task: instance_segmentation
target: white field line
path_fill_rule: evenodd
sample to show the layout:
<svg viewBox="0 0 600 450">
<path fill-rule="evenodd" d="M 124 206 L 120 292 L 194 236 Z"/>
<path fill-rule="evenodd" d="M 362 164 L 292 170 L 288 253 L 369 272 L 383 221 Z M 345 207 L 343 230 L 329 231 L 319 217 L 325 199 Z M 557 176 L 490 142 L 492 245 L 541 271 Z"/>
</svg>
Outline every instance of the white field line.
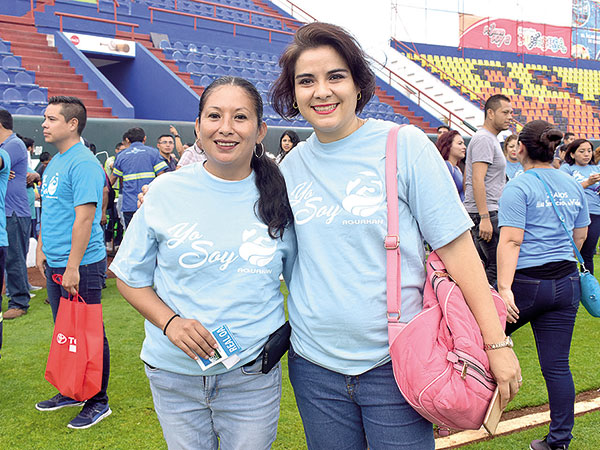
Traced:
<svg viewBox="0 0 600 450">
<path fill-rule="evenodd" d="M 521 429 L 542 425 L 550 422 L 550 412 L 546 411 L 499 422 L 495 436 L 512 433 Z M 435 440 L 436 450 L 446 449 L 464 445 L 485 439 L 490 435 L 482 428 L 479 430 L 468 430 Z M 600 397 L 588 401 L 575 403 L 575 413 L 576 415 L 600 409 Z"/>
</svg>

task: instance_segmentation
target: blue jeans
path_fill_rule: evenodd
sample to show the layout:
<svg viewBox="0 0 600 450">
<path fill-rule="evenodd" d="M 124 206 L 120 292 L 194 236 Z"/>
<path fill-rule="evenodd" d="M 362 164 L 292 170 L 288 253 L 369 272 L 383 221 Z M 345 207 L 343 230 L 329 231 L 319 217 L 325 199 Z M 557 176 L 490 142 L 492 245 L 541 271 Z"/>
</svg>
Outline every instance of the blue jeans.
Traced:
<svg viewBox="0 0 600 450">
<path fill-rule="evenodd" d="M 5 262 L 6 254 L 6 247 L 0 245 L 0 292 L 2 292 L 4 277 Z M 0 352 L 2 348 L 3 328 L 2 306 L 2 302 L 0 300 Z"/>
<path fill-rule="evenodd" d="M 135 211 L 123 211 L 122 214 L 123 214 L 124 222 L 124 228 L 126 229 L 131 221 L 133 216 L 135 213 Z"/>
<path fill-rule="evenodd" d="M 547 441 L 551 446 L 569 445 L 572 436 L 571 432 L 574 424 L 574 412 L 575 390 L 569 363 L 569 356 L 572 336 L 581 294 L 579 277 L 576 271 L 568 276 L 555 280 L 541 280 L 516 273 L 512 286 L 516 305 L 519 309 L 519 319 L 516 324 L 507 323 L 506 333 L 510 334 L 527 323 L 531 324 L 536 344 L 541 369 L 548 392 L 551 422 Z"/>
<path fill-rule="evenodd" d="M 583 244 L 580 252 L 583 258 L 586 269 L 594 275 L 594 266 L 593 257 L 596 251 L 596 247 L 600 236 L 600 215 L 590 214 L 591 223 L 589 225 L 586 239 Z"/>
<path fill-rule="evenodd" d="M 268 450 L 276 439 L 281 393 L 281 365 L 277 364 L 267 375 L 261 372 L 262 360 L 260 359 L 251 366 L 234 369 L 223 374 L 210 376 L 195 376 L 178 374 L 151 367 L 146 365 L 146 374 L 149 380 L 156 412 L 169 449 L 236 450 Z"/>
<path fill-rule="evenodd" d="M 106 258 L 100 261 L 95 263 L 79 266 L 80 281 L 79 284 L 79 294 L 88 304 L 96 304 L 101 303 L 101 298 L 102 288 L 106 274 Z M 46 266 L 46 280 L 48 299 L 50 303 L 54 322 L 56 320 L 61 296 L 62 297 L 68 298 L 68 293 L 58 284 L 52 280 L 52 275 L 64 273 L 66 267 L 56 268 Z M 85 402 L 89 404 L 102 403 L 108 403 L 107 388 L 110 370 L 110 354 L 108 341 L 104 329 L 103 360 L 103 368 L 101 389 L 96 395 Z"/>
<path fill-rule="evenodd" d="M 26 262 L 27 251 L 29 246 L 29 240 L 31 224 L 31 217 L 18 217 L 14 214 L 6 217 L 6 228 L 9 245 L 7 248 L 6 261 L 6 271 L 7 275 L 6 284 L 6 289 L 10 295 L 8 303 L 8 309 L 14 308 L 28 310 L 30 299 Z"/>
<path fill-rule="evenodd" d="M 395 381 L 391 362 L 375 368 L 357 376 L 347 376 L 324 368 L 310 362 L 300 356 L 290 347 L 288 354 L 289 374 L 304 427 L 308 449 L 339 450 L 379 450 L 388 449 L 433 450 L 435 446 L 432 424 L 417 413 L 406 401 L 400 392 Z"/>
</svg>

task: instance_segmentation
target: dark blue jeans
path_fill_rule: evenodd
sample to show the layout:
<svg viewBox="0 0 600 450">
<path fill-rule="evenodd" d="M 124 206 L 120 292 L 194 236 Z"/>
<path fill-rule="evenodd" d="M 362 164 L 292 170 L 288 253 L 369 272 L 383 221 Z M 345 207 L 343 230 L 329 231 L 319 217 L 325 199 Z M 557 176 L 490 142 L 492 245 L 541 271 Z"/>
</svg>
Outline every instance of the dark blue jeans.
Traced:
<svg viewBox="0 0 600 450">
<path fill-rule="evenodd" d="M 573 437 L 571 433 L 574 423 L 574 412 L 575 390 L 569 363 L 569 355 L 573 331 L 581 294 L 579 277 L 576 271 L 568 276 L 555 280 L 540 280 L 516 273 L 512 288 L 516 305 L 519 309 L 519 320 L 516 324 L 507 323 L 506 333 L 510 334 L 527 323 L 531 324 L 536 344 L 541 369 L 548 392 L 551 420 L 547 443 L 553 446 L 568 445 Z"/>
<path fill-rule="evenodd" d="M 101 303 L 101 298 L 102 288 L 106 275 L 106 258 L 100 261 L 95 263 L 79 266 L 80 279 L 79 286 L 79 294 L 88 304 L 96 304 Z M 54 322 L 56 318 L 61 297 L 68 298 L 68 293 L 58 284 L 52 280 L 52 275 L 64 273 L 66 267 L 54 268 L 46 266 L 46 278 L 48 298 L 52 311 Z M 103 369 L 101 389 L 98 394 L 88 400 L 86 403 L 108 403 L 107 388 L 110 370 L 110 354 L 108 342 L 104 331 L 103 360 Z"/>
<path fill-rule="evenodd" d="M 591 223 L 588 227 L 587 237 L 582 246 L 580 252 L 583 258 L 586 269 L 590 271 L 594 275 L 594 266 L 593 257 L 595 253 L 598 240 L 600 236 L 600 215 L 590 214 Z"/>
<path fill-rule="evenodd" d="M 432 424 L 417 413 L 405 400 L 396 384 L 391 361 L 357 376 L 347 376 L 316 365 L 300 356 L 290 347 L 288 354 L 289 375 L 305 431 L 308 449 L 329 450 L 333 449 L 356 450 L 401 450 L 433 450 L 435 446 Z"/>
<path fill-rule="evenodd" d="M 123 215 L 125 224 L 125 229 L 128 227 L 130 222 L 131 222 L 132 218 L 135 213 L 135 211 L 123 211 Z"/>
<path fill-rule="evenodd" d="M 7 275 L 6 284 L 6 289 L 9 294 L 8 309 L 14 308 L 26 310 L 29 308 L 30 297 L 26 263 L 26 257 L 29 244 L 30 231 L 31 227 L 31 217 L 18 217 L 14 214 L 6 217 L 6 228 L 9 244 L 6 255 L 6 271 Z"/>
<path fill-rule="evenodd" d="M 0 246 L 0 292 L 2 292 L 4 277 L 5 262 L 6 252 L 6 247 Z M 2 303 L 0 300 L 0 352 L 2 348 L 3 328 L 2 307 Z"/>
</svg>

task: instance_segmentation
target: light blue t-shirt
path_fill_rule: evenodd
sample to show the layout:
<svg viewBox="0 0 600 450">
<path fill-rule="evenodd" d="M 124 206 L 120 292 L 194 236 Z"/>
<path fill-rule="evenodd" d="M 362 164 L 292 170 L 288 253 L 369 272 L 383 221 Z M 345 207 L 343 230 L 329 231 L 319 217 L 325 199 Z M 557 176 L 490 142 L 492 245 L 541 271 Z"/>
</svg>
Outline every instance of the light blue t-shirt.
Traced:
<svg viewBox="0 0 600 450">
<path fill-rule="evenodd" d="M 507 184 L 500 199 L 498 221 L 499 227 L 508 226 L 525 230 L 516 269 L 540 266 L 550 262 L 565 261 L 576 261 L 571 243 L 563 228 L 541 181 L 533 175 L 526 172 Z M 580 184 L 561 171 L 551 168 L 546 169 L 530 169 L 539 175 L 546 183 L 553 194 L 555 202 L 562 216 L 568 229 L 586 227 L 590 222 L 588 210 L 583 189 Z"/>
<path fill-rule="evenodd" d="M 387 361 L 389 357 L 386 312 L 386 255 L 383 244 L 387 231 L 387 212 L 385 190 L 385 149 L 388 132 L 394 123 L 370 119 L 350 136 L 336 142 L 322 144 L 314 133 L 285 158 L 280 166 L 286 180 L 288 194 L 294 215 L 298 246 L 298 255 L 289 286 L 288 309 L 292 330 L 292 344 L 299 355 L 325 368 L 348 375 L 360 374 Z M 462 205 L 456 188 L 442 157 L 426 135 L 412 125 L 401 129 L 398 138 L 398 162 L 399 218 L 402 282 L 402 321 L 407 322 L 422 310 L 422 298 L 425 279 L 423 239 L 436 249 L 449 243 L 471 227 L 472 223 Z"/>
<path fill-rule="evenodd" d="M 506 162 L 506 175 L 509 181 L 520 175 L 524 173 L 523 165 L 519 162 L 512 162 L 508 160 Z"/>
<path fill-rule="evenodd" d="M 176 313 L 185 318 L 198 319 L 207 330 L 212 331 L 226 324 L 242 348 L 238 367 L 255 359 L 262 349 L 269 335 L 282 325 L 285 320 L 279 276 L 283 271 L 287 280 L 296 254 L 294 227 L 287 228 L 282 239 L 270 239 L 266 226 L 255 216 L 254 205 L 258 198 L 254 174 L 241 181 L 226 181 L 209 174 L 202 164 L 192 164 L 174 172 L 167 173 L 153 181 L 142 206 L 133 217 L 110 269 L 129 286 L 136 288 L 153 286 L 158 296 Z M 164 335 L 161 329 L 145 320 L 145 336 L 140 359 L 151 365 L 172 372 L 190 375 L 211 375 L 226 372 L 225 366 L 218 364 L 205 371 Z"/>
<path fill-rule="evenodd" d="M 8 242 L 6 230 L 5 198 L 10 170 L 11 168 L 11 160 L 9 154 L 4 149 L 0 148 L 0 157 L 3 162 L 3 166 L 0 172 L 0 247 L 4 247 L 8 246 Z"/>
<path fill-rule="evenodd" d="M 92 225 L 90 238 L 80 265 L 95 263 L 106 257 L 103 231 L 100 222 L 102 211 L 103 188 L 105 183 L 105 174 L 99 162 L 87 147 L 79 142 L 62 154 L 58 153 L 51 159 L 43 174 L 41 195 L 42 203 L 41 225 L 43 250 L 49 266 L 57 268 L 66 266 L 71 248 L 72 240 L 72 230 L 75 219 L 75 207 L 91 203 L 97 205 Z"/>
<path fill-rule="evenodd" d="M 589 164 L 585 166 L 581 166 L 576 164 L 570 165 L 566 163 L 560 166 L 560 170 L 565 172 L 570 175 L 579 183 L 581 183 L 589 178 L 593 174 L 600 173 L 600 166 L 592 164 Z M 596 183 L 584 189 L 590 214 L 600 215 L 600 183 Z"/>
</svg>

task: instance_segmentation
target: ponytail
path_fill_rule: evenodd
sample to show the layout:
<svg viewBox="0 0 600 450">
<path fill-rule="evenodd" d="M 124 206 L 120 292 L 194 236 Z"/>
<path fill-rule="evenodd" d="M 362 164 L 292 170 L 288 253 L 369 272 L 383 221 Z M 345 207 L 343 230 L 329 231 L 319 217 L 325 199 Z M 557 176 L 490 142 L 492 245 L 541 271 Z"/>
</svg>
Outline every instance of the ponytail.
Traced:
<svg viewBox="0 0 600 450">
<path fill-rule="evenodd" d="M 263 144 L 257 144 L 251 160 L 251 167 L 255 174 L 255 183 L 260 196 L 255 205 L 255 213 L 268 227 L 269 236 L 274 239 L 283 236 L 284 231 L 287 226 L 293 223 L 293 215 L 287 194 L 287 190 L 283 176 L 275 162 L 265 155 Z"/>
</svg>

